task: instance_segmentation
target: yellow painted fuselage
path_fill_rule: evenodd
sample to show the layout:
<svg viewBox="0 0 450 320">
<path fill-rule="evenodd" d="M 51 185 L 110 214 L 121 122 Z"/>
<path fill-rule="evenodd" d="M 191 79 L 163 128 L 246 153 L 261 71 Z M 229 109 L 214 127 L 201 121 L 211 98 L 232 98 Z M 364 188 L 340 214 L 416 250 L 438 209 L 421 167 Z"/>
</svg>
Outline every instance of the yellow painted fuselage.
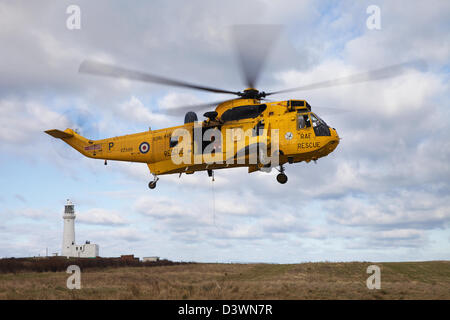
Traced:
<svg viewBox="0 0 450 320">
<path fill-rule="evenodd" d="M 147 163 L 152 174 L 157 175 L 176 173 L 192 173 L 196 171 L 211 170 L 244 166 L 249 168 L 249 172 L 257 171 L 262 165 L 258 163 L 251 163 L 247 154 L 240 162 L 237 152 L 242 148 L 258 142 L 267 145 L 269 152 L 279 151 L 279 164 L 316 160 L 329 154 L 336 148 L 339 142 L 339 137 L 335 129 L 327 127 L 329 131 L 318 130 L 318 126 L 325 124 L 320 118 L 305 107 L 295 107 L 291 101 L 268 102 L 264 104 L 263 111 L 251 117 L 235 120 L 221 121 L 221 116 L 228 110 L 241 106 L 256 106 L 261 105 L 259 100 L 249 99 L 236 99 L 225 102 L 216 108 L 218 121 L 208 120 L 201 122 L 192 122 L 179 126 L 98 140 L 90 140 L 78 134 L 70 128 L 64 131 L 52 130 L 45 131 L 56 138 L 60 138 L 85 156 L 97 159 Z M 223 159 L 222 163 L 206 161 L 202 153 L 202 149 L 194 139 L 196 127 L 201 132 L 209 128 L 215 128 L 222 133 L 222 141 L 214 150 L 214 159 Z M 174 140 L 173 133 L 182 128 L 192 136 L 188 139 L 184 136 L 180 141 Z M 267 135 L 243 135 L 239 132 L 250 132 L 259 126 L 267 130 Z M 171 156 L 175 153 L 183 154 L 189 162 L 176 164 Z M 271 130 L 278 130 L 278 145 L 275 150 L 271 134 Z M 229 161 L 231 154 L 235 161 Z"/>
</svg>

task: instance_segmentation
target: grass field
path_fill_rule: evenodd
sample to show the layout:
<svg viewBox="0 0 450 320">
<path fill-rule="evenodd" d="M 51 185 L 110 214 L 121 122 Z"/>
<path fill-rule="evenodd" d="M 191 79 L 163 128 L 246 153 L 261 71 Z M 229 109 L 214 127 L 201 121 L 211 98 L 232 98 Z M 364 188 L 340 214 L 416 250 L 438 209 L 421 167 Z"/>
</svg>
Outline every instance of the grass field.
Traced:
<svg viewBox="0 0 450 320">
<path fill-rule="evenodd" d="M 272 264 L 195 264 L 149 267 L 127 267 L 81 270 L 81 290 L 70 290 L 65 287 L 69 274 L 62 272 L 24 272 L 0 274 L 0 299 L 450 299 L 450 261 L 430 261 L 424 262 L 380 263 L 358 262 L 334 263 Z M 370 264 L 377 264 L 381 269 L 381 289 L 369 290 L 366 286 L 366 280 L 370 275 L 365 272 Z"/>
</svg>

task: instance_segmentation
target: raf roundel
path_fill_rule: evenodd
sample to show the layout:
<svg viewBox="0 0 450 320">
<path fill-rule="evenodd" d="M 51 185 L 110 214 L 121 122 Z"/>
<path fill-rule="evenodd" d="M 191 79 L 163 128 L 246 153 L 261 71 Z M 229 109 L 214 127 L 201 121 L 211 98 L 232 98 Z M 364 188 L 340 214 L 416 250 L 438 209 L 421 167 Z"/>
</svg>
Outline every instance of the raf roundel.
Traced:
<svg viewBox="0 0 450 320">
<path fill-rule="evenodd" d="M 292 132 L 286 132 L 285 137 L 286 140 L 290 140 L 294 137 L 293 136 Z"/>
<path fill-rule="evenodd" d="M 144 142 L 142 143 L 141 143 L 139 147 L 139 151 L 144 154 L 148 152 L 150 148 L 149 143 L 145 142 Z"/>
</svg>

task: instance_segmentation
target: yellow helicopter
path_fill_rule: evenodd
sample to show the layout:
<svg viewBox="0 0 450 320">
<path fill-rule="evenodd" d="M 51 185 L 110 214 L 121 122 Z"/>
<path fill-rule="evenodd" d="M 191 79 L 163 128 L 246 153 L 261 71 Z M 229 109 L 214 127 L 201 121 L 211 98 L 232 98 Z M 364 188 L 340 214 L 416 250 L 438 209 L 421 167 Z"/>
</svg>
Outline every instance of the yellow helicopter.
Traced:
<svg viewBox="0 0 450 320">
<path fill-rule="evenodd" d="M 275 168 L 280 172 L 275 179 L 283 185 L 288 179 L 285 173 L 285 164 L 314 161 L 333 152 L 338 145 L 340 139 L 336 129 L 330 127 L 313 111 L 307 101 L 296 99 L 280 101 L 269 101 L 265 98 L 275 94 L 369 81 L 391 77 L 399 74 L 412 63 L 405 63 L 350 76 L 285 90 L 266 92 L 255 89 L 257 78 L 273 37 L 257 38 L 252 35 L 253 29 L 247 27 L 237 30 L 238 56 L 248 88 L 242 91 L 232 91 L 198 85 L 154 75 L 99 62 L 87 60 L 80 65 L 80 73 L 135 80 L 193 89 L 216 93 L 235 95 L 239 98 L 198 106 L 197 109 L 215 105 L 215 111 L 204 112 L 205 121 L 199 121 L 196 113 L 192 110 L 185 113 L 184 125 L 97 140 L 91 140 L 80 135 L 74 130 L 69 128 L 63 131 L 55 129 L 44 131 L 49 135 L 62 140 L 87 157 L 105 160 L 113 160 L 146 163 L 154 178 L 149 184 L 150 190 L 155 188 L 159 175 L 172 174 L 192 174 L 197 171 L 207 171 L 209 177 L 213 176 L 213 170 L 237 167 L 248 167 L 248 173 Z M 272 29 L 265 28 L 264 33 L 269 34 Z"/>
</svg>

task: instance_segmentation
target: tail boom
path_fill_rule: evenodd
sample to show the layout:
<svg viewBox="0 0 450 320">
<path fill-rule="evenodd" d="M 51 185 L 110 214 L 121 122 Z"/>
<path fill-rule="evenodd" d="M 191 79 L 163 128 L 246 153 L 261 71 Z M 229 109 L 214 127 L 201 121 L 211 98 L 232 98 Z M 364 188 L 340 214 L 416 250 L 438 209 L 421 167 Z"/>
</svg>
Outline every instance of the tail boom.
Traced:
<svg viewBox="0 0 450 320">
<path fill-rule="evenodd" d="M 123 161 L 140 162 L 146 163 L 151 162 L 151 153 L 149 149 L 143 154 L 143 148 L 138 147 L 144 143 L 149 144 L 145 141 L 150 141 L 152 135 L 148 132 L 145 132 L 136 134 L 98 140 L 90 140 L 80 135 L 73 130 L 69 128 L 64 131 L 55 129 L 44 131 L 48 134 L 57 139 L 61 139 L 86 157 L 98 159 Z"/>
</svg>

